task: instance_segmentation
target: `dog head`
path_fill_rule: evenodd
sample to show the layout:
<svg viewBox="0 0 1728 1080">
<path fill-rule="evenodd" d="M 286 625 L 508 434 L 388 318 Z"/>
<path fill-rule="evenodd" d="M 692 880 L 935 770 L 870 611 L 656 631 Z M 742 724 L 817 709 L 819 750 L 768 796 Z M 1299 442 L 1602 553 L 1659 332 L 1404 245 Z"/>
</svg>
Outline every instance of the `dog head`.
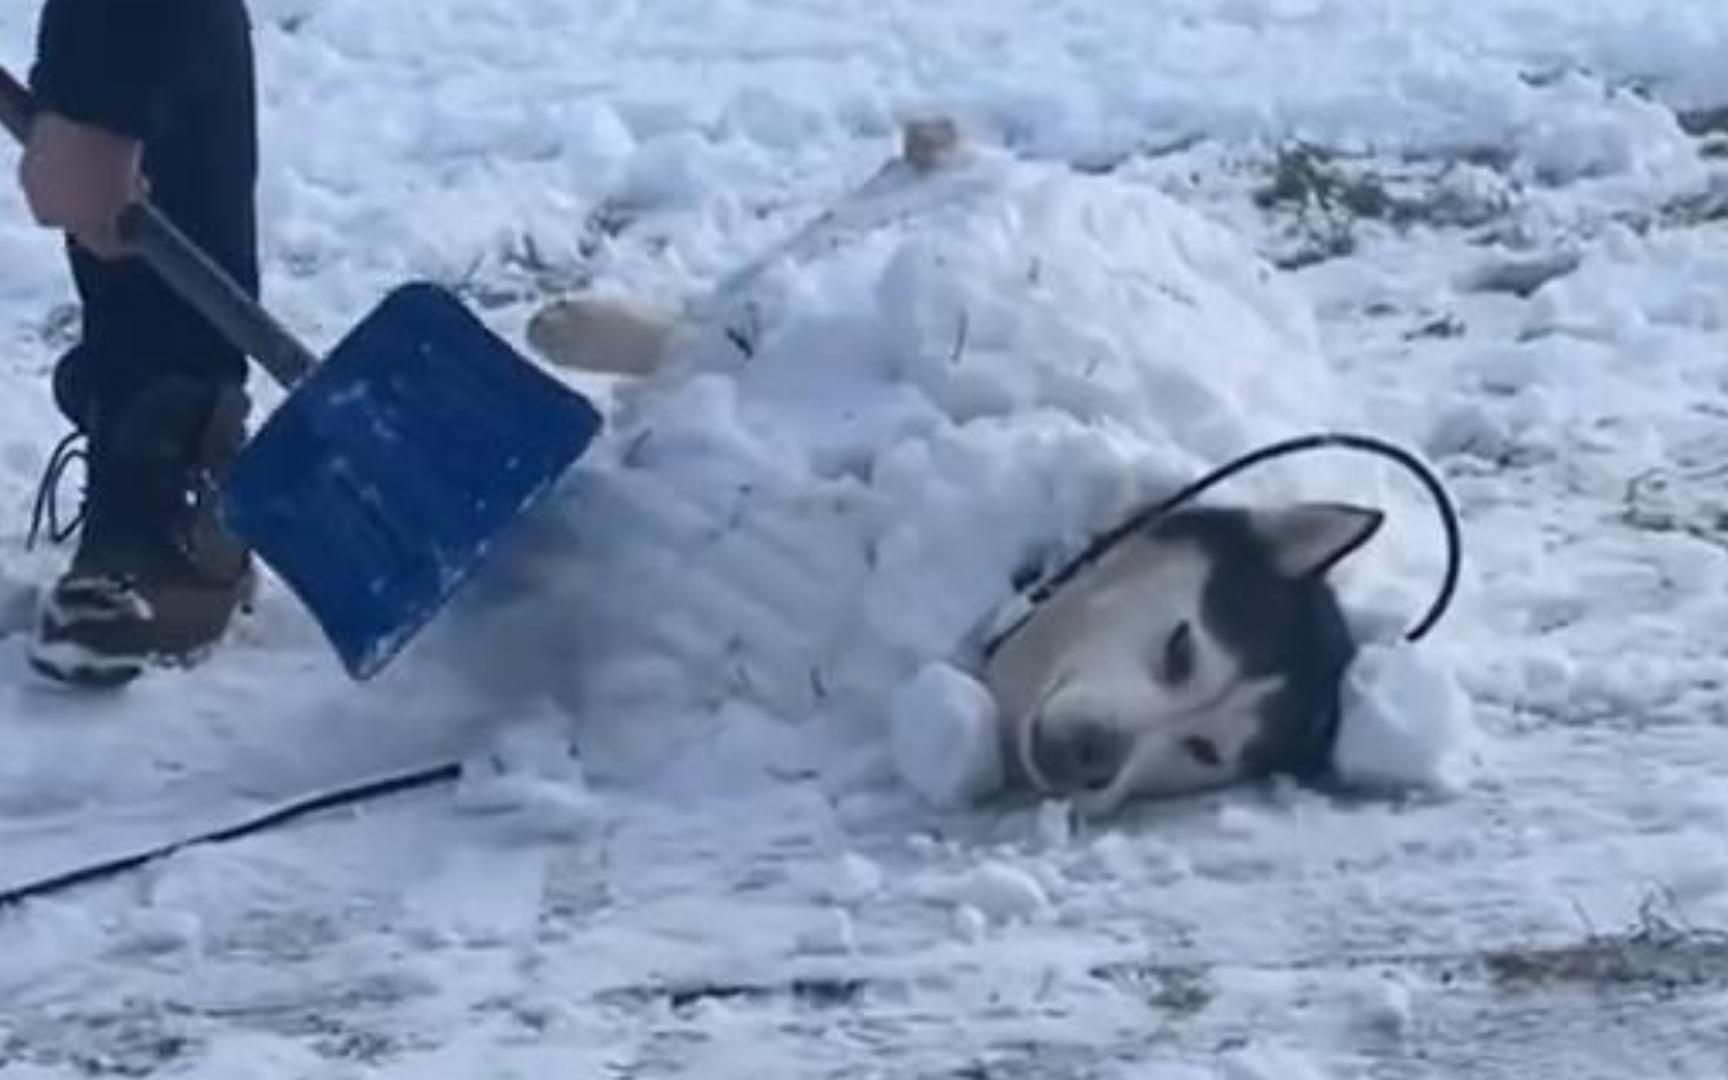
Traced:
<svg viewBox="0 0 1728 1080">
<path fill-rule="evenodd" d="M 1326 574 L 1378 532 L 1384 516 L 1377 510 L 1331 503 L 1303 503 L 1274 511 L 1195 507 L 1167 515 L 1119 542 L 1050 597 L 996 649 L 985 668 L 985 681 L 999 703 L 1010 772 L 1040 791 L 1072 797 L 1083 814 L 1105 815 L 1133 797 L 1178 794 L 1276 774 L 1311 780 L 1327 771 L 1338 722 L 1340 681 L 1356 650 Z"/>
</svg>

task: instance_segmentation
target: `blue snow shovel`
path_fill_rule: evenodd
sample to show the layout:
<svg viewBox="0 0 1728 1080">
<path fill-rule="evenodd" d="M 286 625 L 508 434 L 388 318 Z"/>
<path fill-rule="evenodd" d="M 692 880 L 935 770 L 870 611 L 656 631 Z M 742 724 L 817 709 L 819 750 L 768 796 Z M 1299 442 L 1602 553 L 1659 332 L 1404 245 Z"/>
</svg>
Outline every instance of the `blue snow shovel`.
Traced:
<svg viewBox="0 0 1728 1080">
<path fill-rule="evenodd" d="M 367 679 L 385 666 L 482 565 L 493 542 L 583 454 L 600 429 L 601 416 L 586 398 L 545 373 L 485 327 L 452 293 L 430 282 L 413 282 L 396 287 L 320 362 L 149 202 L 131 206 L 120 222 L 121 238 L 232 343 L 253 358 L 290 393 L 253 436 L 226 480 L 223 509 L 231 528 L 282 578 L 314 616 L 353 679 Z M 34 109 L 29 92 L 0 67 L 0 120 L 20 142 L 26 139 Z"/>
</svg>

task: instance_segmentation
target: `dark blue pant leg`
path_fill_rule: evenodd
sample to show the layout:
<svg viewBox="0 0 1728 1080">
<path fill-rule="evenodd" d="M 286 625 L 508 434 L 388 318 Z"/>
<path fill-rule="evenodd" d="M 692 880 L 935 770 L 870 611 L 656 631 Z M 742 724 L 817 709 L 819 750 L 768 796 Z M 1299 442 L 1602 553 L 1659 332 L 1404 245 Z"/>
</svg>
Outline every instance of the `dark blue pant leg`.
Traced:
<svg viewBox="0 0 1728 1080">
<path fill-rule="evenodd" d="M 259 294 L 255 199 L 258 164 L 255 75 L 251 28 L 244 0 L 204 3 L 171 83 L 150 123 L 143 160 L 154 203 L 249 292 Z M 71 244 L 67 251 L 83 311 L 82 342 L 61 361 L 55 377 L 56 400 L 73 423 L 88 430 L 97 414 L 117 416 L 140 390 L 164 375 L 190 375 L 202 381 L 243 383 L 247 373 L 245 355 L 225 342 L 197 311 L 183 301 L 140 258 L 102 261 Z"/>
</svg>

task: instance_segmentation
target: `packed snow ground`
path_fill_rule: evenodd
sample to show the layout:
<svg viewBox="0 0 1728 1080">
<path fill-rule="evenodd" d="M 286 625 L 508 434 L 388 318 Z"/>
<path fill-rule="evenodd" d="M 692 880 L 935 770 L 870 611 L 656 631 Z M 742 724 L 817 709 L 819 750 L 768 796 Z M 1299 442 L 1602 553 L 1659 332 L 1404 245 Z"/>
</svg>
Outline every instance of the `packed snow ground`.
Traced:
<svg viewBox="0 0 1728 1080">
<path fill-rule="evenodd" d="M 1728 369 L 1728 203 L 1706 121 L 1728 98 L 1728 16 L 1711 3 L 1226 3 L 905 5 L 291 0 L 260 4 L 270 302 L 323 348 L 398 279 L 455 281 L 502 331 L 517 335 L 541 296 L 580 283 L 670 301 L 697 294 L 876 168 L 908 110 L 955 113 L 986 149 L 981 194 L 945 200 L 762 284 L 748 365 L 715 334 L 688 342 L 673 378 L 615 402 L 613 433 L 511 564 L 378 685 L 349 687 L 292 601 L 275 592 L 211 665 L 91 701 L 29 679 L 16 636 L 0 637 L 0 872 L 8 882 L 347 777 L 460 754 L 473 766 L 461 784 L 176 857 L 128 877 L 0 912 L 0 1076 L 622 1076 L 1717 1077 L 1728 1054 L 1728 795 L 1721 792 L 1723 603 L 1720 395 Z M 1417 663 L 1380 651 L 1360 668 L 1351 761 L 1450 781 L 1400 797 L 1342 801 L 1282 789 L 1180 801 L 1077 828 L 1055 807 L 1012 802 L 936 810 L 901 780 L 939 789 L 964 779 L 920 772 L 919 717 L 964 719 L 965 681 L 944 667 L 1015 566 L 1239 448 L 1325 422 L 1389 433 L 1441 462 L 1467 516 L 1468 594 Z M 1 193 L 0 625 L 14 630 L 64 552 L 23 549 L 30 495 L 58 429 L 44 375 L 66 338 L 68 293 L 54 245 Z M 1425 601 L 1439 533 L 1398 476 L 1315 456 L 1230 489 L 1384 499 L 1396 526 L 1350 595 L 1386 619 L 1375 583 Z M 33 12 L 0 13 L 0 56 L 23 65 Z M 1342 154 L 1312 158 L 1275 152 L 1292 135 Z M 563 752 L 573 717 L 584 758 Z"/>
</svg>

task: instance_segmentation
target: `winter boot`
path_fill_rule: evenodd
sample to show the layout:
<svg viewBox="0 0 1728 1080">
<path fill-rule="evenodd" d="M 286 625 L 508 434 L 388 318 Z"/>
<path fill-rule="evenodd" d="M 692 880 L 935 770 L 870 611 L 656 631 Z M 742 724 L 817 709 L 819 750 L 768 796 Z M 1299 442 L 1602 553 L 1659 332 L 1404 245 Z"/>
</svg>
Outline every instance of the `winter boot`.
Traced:
<svg viewBox="0 0 1728 1080">
<path fill-rule="evenodd" d="M 172 376 L 149 386 L 118 415 L 86 417 L 80 426 L 87 438 L 85 499 L 79 543 L 68 570 L 47 594 L 29 661 L 38 671 L 57 680 L 84 686 L 115 687 L 133 680 L 151 663 L 194 664 L 224 635 L 236 610 L 249 599 L 253 583 L 253 556 L 219 519 L 216 502 L 219 482 L 244 443 L 249 402 L 242 388 Z"/>
</svg>

